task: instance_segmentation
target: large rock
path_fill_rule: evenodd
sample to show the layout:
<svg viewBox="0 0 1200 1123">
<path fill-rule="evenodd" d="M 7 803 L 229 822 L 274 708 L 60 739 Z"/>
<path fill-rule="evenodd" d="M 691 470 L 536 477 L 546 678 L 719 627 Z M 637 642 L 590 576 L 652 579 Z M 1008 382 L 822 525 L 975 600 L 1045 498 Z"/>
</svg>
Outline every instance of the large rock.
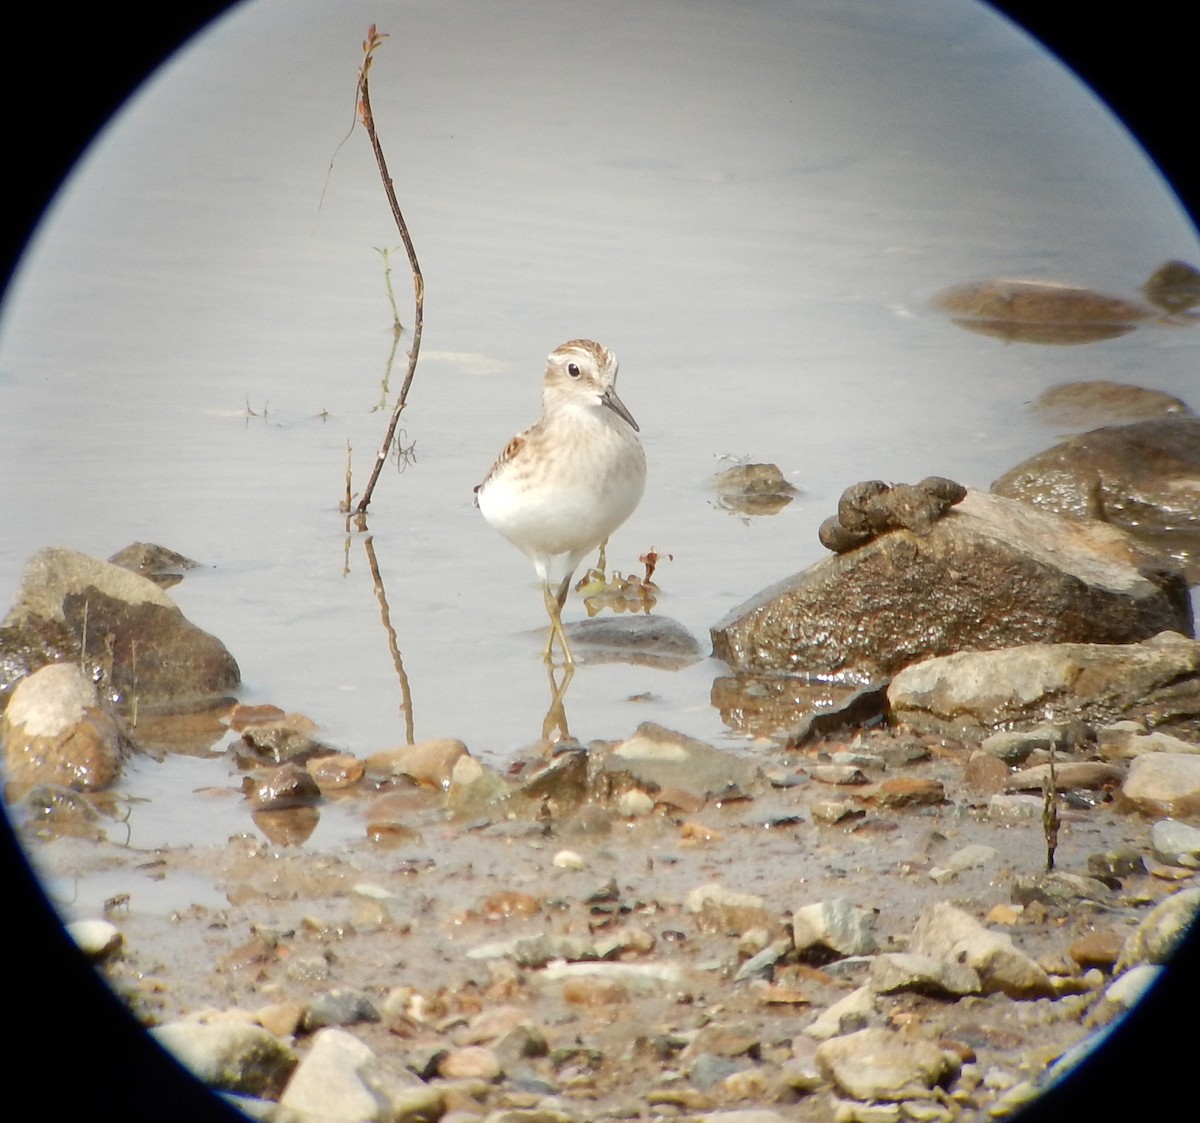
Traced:
<svg viewBox="0 0 1200 1123">
<path fill-rule="evenodd" d="M 1200 418 L 1182 415 L 1100 428 L 1072 437 L 1013 468 L 993 484 L 992 492 L 1031 503 L 1044 510 L 1082 518 L 1099 519 L 1126 529 L 1167 552 L 1189 568 L 1192 581 L 1200 580 Z"/>
<path fill-rule="evenodd" d="M 251 1024 L 233 1021 L 206 1023 L 180 1021 L 157 1026 L 150 1031 L 159 1044 L 168 1050 L 202 1082 L 212 1089 L 260 1097 L 278 1097 L 298 1063 L 295 1053 L 265 1029 Z"/>
<path fill-rule="evenodd" d="M 81 790 L 99 790 L 107 787 L 117 779 L 131 742 L 122 724 L 104 708 L 95 686 L 74 663 L 61 663 L 40 668 L 18 684 L 0 721 L 0 731 L 5 753 L 5 775 L 9 783 L 21 785 L 51 784 Z"/>
<path fill-rule="evenodd" d="M 1018 1000 L 1052 996 L 1053 987 L 1044 969 L 1015 946 L 1010 936 L 987 929 L 967 913 L 945 902 L 939 902 L 922 912 L 913 926 L 909 947 L 910 952 L 947 962 L 967 965 L 978 974 L 983 994 L 1002 993 Z"/>
<path fill-rule="evenodd" d="M 189 622 L 168 595 L 153 582 L 129 570 L 59 546 L 40 551 L 28 562 L 15 604 L 0 627 L 0 704 L 19 680 L 47 663 L 79 662 L 102 683 L 106 696 L 149 707 L 186 703 L 223 694 L 238 685 L 241 676 L 234 658 L 219 640 Z"/>
<path fill-rule="evenodd" d="M 985 650 L 1037 642 L 1128 643 L 1171 629 L 1190 635 L 1194 624 L 1185 580 L 1170 561 L 1117 528 L 1102 523 L 1061 518 L 1016 501 L 972 490 L 922 534 L 908 529 L 894 529 L 761 592 L 712 629 L 713 653 L 736 669 L 805 672 L 854 672 L 867 677 L 889 676 L 910 663 L 958 651 Z"/>
<path fill-rule="evenodd" d="M 1052 717 L 1056 720 L 1073 717 L 1101 725 L 1125 719 L 1139 720 L 1153 727 L 1170 727 L 1190 736 L 1200 732 L 1200 643 L 1175 633 L 1165 633 L 1143 643 L 1118 645 L 1094 644 L 1037 644 L 992 651 L 962 653 L 928 660 L 898 672 L 887 689 L 892 719 L 946 734 L 972 736 L 986 730 L 1016 726 L 1030 728 Z"/>
</svg>

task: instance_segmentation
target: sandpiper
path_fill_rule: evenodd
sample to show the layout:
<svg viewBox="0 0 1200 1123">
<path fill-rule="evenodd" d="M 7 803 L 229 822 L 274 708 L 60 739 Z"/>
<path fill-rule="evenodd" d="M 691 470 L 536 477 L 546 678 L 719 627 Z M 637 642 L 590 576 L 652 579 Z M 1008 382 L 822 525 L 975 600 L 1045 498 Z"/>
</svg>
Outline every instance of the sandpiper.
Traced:
<svg viewBox="0 0 1200 1123">
<path fill-rule="evenodd" d="M 616 393 L 617 359 L 604 345 L 579 338 L 563 344 L 549 355 L 543 386 L 541 419 L 510 441 L 476 491 L 476 504 L 489 524 L 529 557 L 542 583 L 550 627 L 542 659 L 552 663 L 552 647 L 557 637 L 567 666 L 575 664 L 562 627 L 561 612 L 575 571 L 583 557 L 602 545 L 636 508 L 644 491 L 646 467 L 637 424 Z"/>
</svg>

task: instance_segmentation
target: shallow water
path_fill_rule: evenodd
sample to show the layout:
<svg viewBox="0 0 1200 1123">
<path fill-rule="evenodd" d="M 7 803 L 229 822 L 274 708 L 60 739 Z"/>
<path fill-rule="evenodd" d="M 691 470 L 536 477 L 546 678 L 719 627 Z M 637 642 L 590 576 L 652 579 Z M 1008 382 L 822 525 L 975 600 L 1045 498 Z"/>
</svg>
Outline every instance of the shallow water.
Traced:
<svg viewBox="0 0 1200 1123">
<path fill-rule="evenodd" d="M 663 554 L 659 608 L 707 642 L 707 627 L 758 589 L 822 557 L 815 531 L 845 486 L 864 477 L 912 481 L 936 472 L 981 487 L 1060 436 L 1027 408 L 1048 385 L 1087 377 L 1137 383 L 1194 399 L 1200 332 L 1152 326 L 1088 347 L 1031 347 L 967 333 L 926 308 L 929 296 L 956 282 L 1011 275 L 1070 281 L 1128 297 L 1167 258 L 1200 261 L 1196 232 L 1149 162 L 1100 104 L 1045 53 L 980 5 L 954 0 L 901 8 L 850 3 L 621 2 L 603 7 L 543 2 L 372 5 L 258 0 L 234 10 L 164 68 L 94 147 L 49 214 L 5 303 L 0 331 L 0 467 L 11 484 L 0 556 L 0 602 L 11 600 L 29 555 L 56 542 L 105 557 L 136 538 L 163 543 L 204 563 L 171 593 L 192 621 L 223 638 L 243 669 L 242 698 L 308 713 L 331 744 L 360 755 L 405 740 L 403 701 L 361 536 L 338 513 L 349 441 L 361 488 L 387 419 L 376 407 L 392 340 L 381 248 L 398 244 L 364 132 L 352 128 L 360 40 L 374 18 L 391 34 L 372 70 L 373 109 L 426 279 L 426 334 L 403 431 L 416 463 L 383 473 L 368 522 L 412 699 L 414 737 L 455 736 L 496 765 L 538 736 L 550 694 L 539 654 L 545 617 L 529 563 L 483 524 L 471 492 L 510 435 L 536 418 L 543 356 L 568 337 L 594 336 L 622 357 L 621 396 L 639 421 L 651 471 L 645 500 L 610 545 L 609 564 L 628 573 L 651 546 Z M 643 719 L 734 746 L 708 696 L 719 665 L 707 660 L 678 673 L 621 665 L 583 667 L 566 697 L 571 730 L 580 739 L 625 737 Z M 201 800 L 195 789 L 231 781 L 225 764 L 143 765 L 129 777 L 132 828 L 144 846 L 215 841 L 251 826 L 239 801 Z M 709 478 L 734 457 L 777 463 L 802 494 L 776 517 L 747 519 L 719 508 Z M 401 318 L 411 319 L 408 273 L 399 249 L 390 257 Z M 333 811 L 313 838 L 321 846 L 362 829 Z"/>
</svg>

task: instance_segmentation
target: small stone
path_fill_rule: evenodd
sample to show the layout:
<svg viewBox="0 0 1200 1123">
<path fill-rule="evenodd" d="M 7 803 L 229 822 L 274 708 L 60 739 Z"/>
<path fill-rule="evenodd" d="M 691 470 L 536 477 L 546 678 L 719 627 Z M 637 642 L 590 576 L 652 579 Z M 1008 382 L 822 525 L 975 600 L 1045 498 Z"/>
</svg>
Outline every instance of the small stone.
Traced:
<svg viewBox="0 0 1200 1123">
<path fill-rule="evenodd" d="M 587 867 L 587 863 L 583 856 L 574 850 L 564 849 L 557 852 L 552 859 L 552 865 L 562 869 L 581 870 Z"/>
<path fill-rule="evenodd" d="M 796 909 L 792 915 L 793 938 L 798 951 L 803 952 L 811 948 L 822 947 L 842 957 L 869 954 L 877 947 L 872 931 L 876 918 L 875 912 L 855 905 L 847 899 L 836 898 Z"/>
<path fill-rule="evenodd" d="M 11 784 L 55 784 L 79 790 L 100 790 L 111 785 L 118 778 L 129 744 L 118 720 L 102 706 L 95 684 L 74 664 L 60 663 L 44 666 L 16 684 L 0 722 L 0 734 L 5 750 L 5 779 Z"/>
<path fill-rule="evenodd" d="M 447 1052 L 439 1061 L 437 1067 L 438 1074 L 445 1079 L 461 1080 L 466 1079 L 477 1079 L 492 1082 L 500 1077 L 503 1070 L 498 1058 L 493 1050 L 480 1046 L 469 1046 Z"/>
<path fill-rule="evenodd" d="M 1119 958 L 1124 941 L 1121 935 L 1109 928 L 1089 933 L 1072 942 L 1068 948 L 1068 955 L 1083 969 L 1097 967 L 1110 972 Z"/>
<path fill-rule="evenodd" d="M 1151 831 L 1151 844 L 1157 857 L 1163 862 L 1194 869 L 1200 867 L 1200 828 L 1172 819 L 1164 819 L 1155 823 Z"/>
<path fill-rule="evenodd" d="M 86 956 L 94 960 L 104 959 L 120 950 L 123 943 L 123 936 L 116 926 L 104 920 L 91 919 L 73 922 L 66 926 L 67 933 Z"/>
<path fill-rule="evenodd" d="M 337 754 L 313 758 L 305 762 L 306 769 L 322 792 L 346 789 L 354 786 L 361 782 L 365 773 L 364 763 L 358 758 L 348 754 Z"/>
<path fill-rule="evenodd" d="M 304 1031 L 312 1033 L 324 1027 L 351 1025 L 362 1022 L 380 1022 L 381 1016 L 368 997 L 360 991 L 349 988 L 339 988 L 320 995 L 310 1004 L 304 1016 L 302 1024 Z"/>
<path fill-rule="evenodd" d="M 193 1022 L 175 1022 L 155 1027 L 149 1033 L 191 1071 L 202 1083 L 217 1090 L 267 1098 L 278 1098 L 297 1064 L 296 1054 L 262 1027 L 233 1019 L 208 1024 Z"/>
<path fill-rule="evenodd" d="M 617 799 L 617 812 L 625 818 L 640 818 L 650 814 L 653 810 L 655 805 L 654 799 L 644 791 L 638 788 L 633 788 L 622 793 Z"/>
</svg>

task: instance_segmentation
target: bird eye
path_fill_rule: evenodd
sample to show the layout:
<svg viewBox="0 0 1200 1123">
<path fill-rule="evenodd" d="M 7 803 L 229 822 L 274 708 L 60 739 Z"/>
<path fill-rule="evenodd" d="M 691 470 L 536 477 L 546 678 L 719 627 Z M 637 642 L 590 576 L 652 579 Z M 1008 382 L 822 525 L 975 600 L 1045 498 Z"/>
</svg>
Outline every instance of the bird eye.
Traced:
<svg viewBox="0 0 1200 1123">
<path fill-rule="evenodd" d="M 567 367 L 567 372 L 570 377 L 575 378 L 579 378 L 581 374 L 581 370 L 578 364 L 574 362 L 570 362 Z"/>
</svg>

